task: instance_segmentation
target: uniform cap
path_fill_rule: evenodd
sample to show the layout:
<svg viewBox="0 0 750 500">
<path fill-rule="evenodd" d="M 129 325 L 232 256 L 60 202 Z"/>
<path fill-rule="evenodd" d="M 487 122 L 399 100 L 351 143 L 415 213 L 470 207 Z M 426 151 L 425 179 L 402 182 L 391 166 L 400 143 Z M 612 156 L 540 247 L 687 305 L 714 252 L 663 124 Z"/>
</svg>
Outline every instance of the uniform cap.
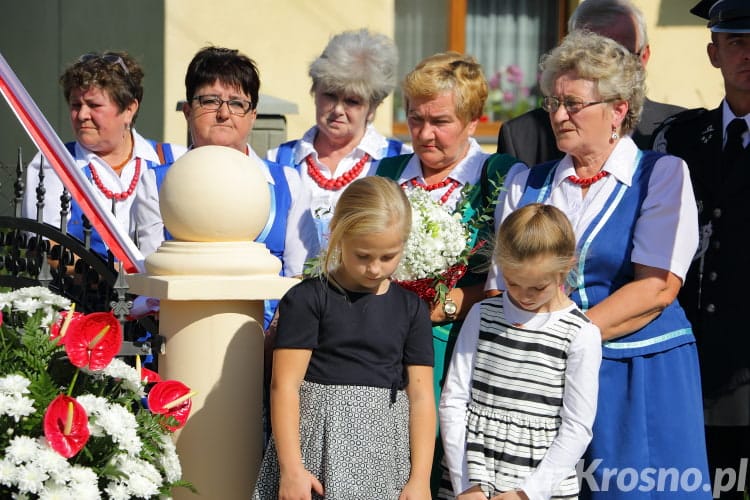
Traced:
<svg viewBox="0 0 750 500">
<path fill-rule="evenodd" d="M 750 0 L 702 0 L 689 11 L 695 15 L 708 20 L 708 26 L 712 32 L 750 33 Z"/>
</svg>

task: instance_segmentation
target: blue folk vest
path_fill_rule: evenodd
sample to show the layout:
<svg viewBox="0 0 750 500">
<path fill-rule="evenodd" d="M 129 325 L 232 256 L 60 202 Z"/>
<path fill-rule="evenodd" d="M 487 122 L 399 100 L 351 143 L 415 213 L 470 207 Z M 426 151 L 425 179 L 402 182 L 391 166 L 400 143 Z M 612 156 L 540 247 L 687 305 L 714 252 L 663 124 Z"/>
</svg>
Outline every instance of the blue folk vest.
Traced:
<svg viewBox="0 0 750 500">
<path fill-rule="evenodd" d="M 577 268 L 578 286 L 571 295 L 572 300 L 585 312 L 634 278 L 634 267 L 631 260 L 635 227 L 644 200 L 648 192 L 649 180 L 658 159 L 664 155 L 651 151 L 639 152 L 631 186 L 619 183 L 607 200 L 601 212 L 595 217 L 578 242 L 579 263 Z M 656 318 L 641 329 L 625 336 L 602 343 L 603 358 L 620 359 L 660 352 L 695 341 L 690 324 L 676 299 Z M 558 161 L 552 161 L 534 167 L 530 172 L 524 192 L 518 206 L 521 207 L 534 202 L 545 202 L 549 197 Z"/>
</svg>

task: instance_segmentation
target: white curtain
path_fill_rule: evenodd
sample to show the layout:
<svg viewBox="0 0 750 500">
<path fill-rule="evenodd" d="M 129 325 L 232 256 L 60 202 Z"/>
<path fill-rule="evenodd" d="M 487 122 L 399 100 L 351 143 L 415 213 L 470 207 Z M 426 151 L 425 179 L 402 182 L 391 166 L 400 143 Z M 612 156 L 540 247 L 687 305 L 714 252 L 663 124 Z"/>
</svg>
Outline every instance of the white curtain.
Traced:
<svg viewBox="0 0 750 500">
<path fill-rule="evenodd" d="M 399 60 L 398 83 L 424 58 L 435 53 L 442 52 L 447 49 L 447 32 L 448 0 L 396 0 L 395 37 L 399 52 Z M 394 92 L 395 110 L 394 119 L 401 122 L 405 121 L 400 88 Z"/>
<path fill-rule="evenodd" d="M 522 84 L 527 87 L 535 87 L 537 83 L 539 57 L 557 44 L 558 2 L 547 0 L 469 0 L 466 24 L 466 52 L 476 57 L 482 66 L 489 81 L 495 73 L 515 64 L 519 67 L 523 76 Z"/>
<path fill-rule="evenodd" d="M 486 76 L 492 87 L 488 104 L 489 119 L 507 120 L 509 108 L 513 108 L 510 115 L 515 115 L 536 104 L 539 56 L 556 45 L 558 38 L 558 0 L 468 0 L 466 23 L 466 53 L 474 56 L 482 65 Z M 399 82 L 421 60 L 425 57 L 448 49 L 447 33 L 449 5 L 447 0 L 395 0 L 395 38 L 399 51 Z M 394 118 L 397 122 L 406 121 L 399 90 L 395 91 Z M 512 83 L 514 78 L 520 79 L 517 85 Z M 496 105 L 494 112 L 491 108 L 493 101 Z M 503 108 L 502 112 L 496 110 L 498 106 Z M 510 65 L 512 74 L 507 73 Z"/>
</svg>

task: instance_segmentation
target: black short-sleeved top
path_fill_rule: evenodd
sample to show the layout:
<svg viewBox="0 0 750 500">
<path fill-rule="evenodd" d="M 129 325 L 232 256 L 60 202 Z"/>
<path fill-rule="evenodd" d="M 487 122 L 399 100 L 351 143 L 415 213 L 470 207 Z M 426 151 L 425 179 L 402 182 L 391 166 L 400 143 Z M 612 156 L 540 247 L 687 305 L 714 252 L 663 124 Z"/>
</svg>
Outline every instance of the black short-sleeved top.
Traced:
<svg viewBox="0 0 750 500">
<path fill-rule="evenodd" d="M 388 291 L 382 295 L 345 291 L 328 282 L 325 278 L 316 277 L 302 281 L 289 290 L 280 302 L 277 335 L 274 348 L 312 349 L 312 356 L 305 377 L 306 381 L 324 384 L 353 385 L 393 388 L 404 388 L 407 382 L 405 365 L 434 366 L 430 316 L 426 303 L 415 294 L 391 282 Z"/>
</svg>

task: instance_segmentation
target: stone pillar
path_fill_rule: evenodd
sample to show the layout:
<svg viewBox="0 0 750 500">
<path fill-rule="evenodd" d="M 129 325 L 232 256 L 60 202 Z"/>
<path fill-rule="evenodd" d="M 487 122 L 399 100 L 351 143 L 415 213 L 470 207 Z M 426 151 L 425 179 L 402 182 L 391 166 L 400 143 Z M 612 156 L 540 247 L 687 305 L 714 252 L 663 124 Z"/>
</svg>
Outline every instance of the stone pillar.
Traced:
<svg viewBox="0 0 750 500">
<path fill-rule="evenodd" d="M 281 297 L 297 280 L 279 277 L 280 263 L 263 245 L 251 241 L 264 227 L 269 209 L 268 185 L 262 172 L 248 157 L 230 148 L 207 146 L 190 151 L 170 167 L 160 193 L 160 205 L 164 222 L 176 240 L 166 242 L 146 260 L 147 273 L 127 276 L 131 292 L 160 299 L 160 334 L 166 338 L 166 350 L 158 359 L 161 378 L 180 380 L 198 393 L 193 398 L 192 412 L 184 428 L 174 435 L 183 470 L 183 479 L 192 482 L 202 498 L 249 499 L 262 456 L 263 299 Z M 174 499 L 196 499 L 195 495 L 184 489 L 175 489 Z"/>
</svg>

